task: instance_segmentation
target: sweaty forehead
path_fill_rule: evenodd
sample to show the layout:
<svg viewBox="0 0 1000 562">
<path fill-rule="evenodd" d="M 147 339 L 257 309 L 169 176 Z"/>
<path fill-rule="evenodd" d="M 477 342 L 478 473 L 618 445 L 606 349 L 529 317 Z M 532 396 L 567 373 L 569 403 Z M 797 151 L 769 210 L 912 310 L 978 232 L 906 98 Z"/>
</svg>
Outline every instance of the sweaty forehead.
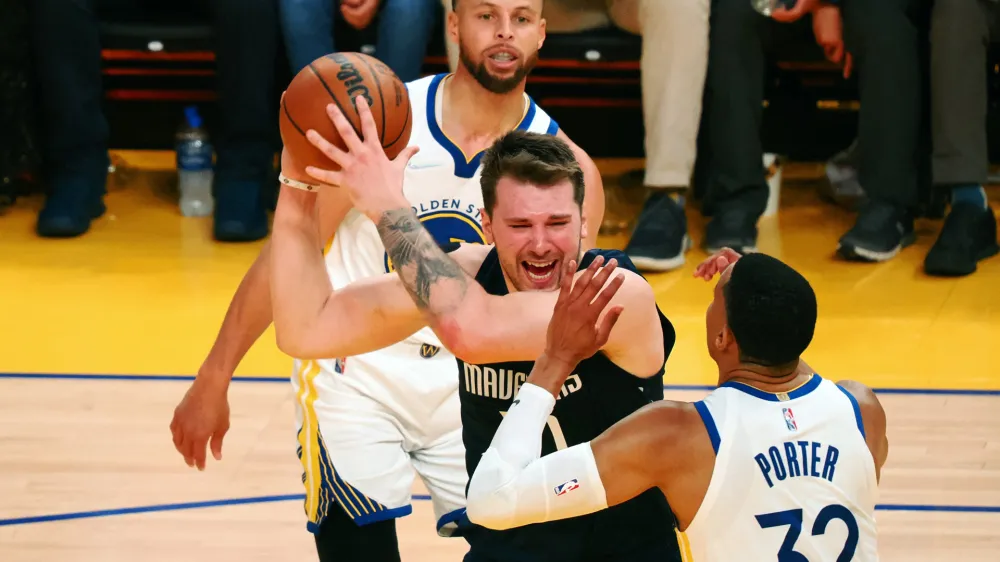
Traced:
<svg viewBox="0 0 1000 562">
<path fill-rule="evenodd" d="M 551 186 L 541 186 L 507 177 L 503 177 L 497 182 L 496 193 L 496 213 L 507 218 L 532 218 L 571 214 L 577 209 L 573 194 L 572 184 L 567 180 Z"/>
<path fill-rule="evenodd" d="M 474 7 L 482 5 L 493 5 L 510 9 L 529 8 L 541 13 L 543 5 L 543 0 L 452 0 L 453 4 L 453 9 L 457 9 L 461 5 L 465 7 Z"/>
</svg>

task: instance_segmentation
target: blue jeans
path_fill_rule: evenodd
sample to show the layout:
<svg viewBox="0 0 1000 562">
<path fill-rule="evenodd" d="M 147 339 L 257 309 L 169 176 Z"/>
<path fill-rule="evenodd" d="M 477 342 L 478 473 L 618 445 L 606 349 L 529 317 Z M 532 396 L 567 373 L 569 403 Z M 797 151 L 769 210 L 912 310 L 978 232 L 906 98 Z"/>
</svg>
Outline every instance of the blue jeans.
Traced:
<svg viewBox="0 0 1000 562">
<path fill-rule="evenodd" d="M 440 0 L 381 0 L 378 16 L 377 42 L 375 56 L 387 65 L 405 82 L 419 78 L 429 42 L 439 14 Z M 334 37 L 334 18 L 339 0 L 279 0 L 281 26 L 289 59 L 293 72 L 297 72 L 319 57 L 336 51 Z"/>
</svg>

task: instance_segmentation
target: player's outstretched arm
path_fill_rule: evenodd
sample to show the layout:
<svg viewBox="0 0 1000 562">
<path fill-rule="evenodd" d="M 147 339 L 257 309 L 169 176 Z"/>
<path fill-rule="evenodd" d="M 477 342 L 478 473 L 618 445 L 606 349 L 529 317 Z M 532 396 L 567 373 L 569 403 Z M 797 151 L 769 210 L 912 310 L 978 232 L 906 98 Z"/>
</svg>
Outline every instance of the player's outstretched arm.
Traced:
<svg viewBox="0 0 1000 562">
<path fill-rule="evenodd" d="M 278 347 L 287 354 L 300 358 L 324 358 L 350 356 L 377 350 L 406 338 L 425 325 L 421 315 L 394 276 L 386 275 L 358 281 L 341 290 L 333 291 L 323 257 L 323 244 L 318 232 L 315 209 L 318 194 L 283 185 L 275 215 L 272 238 L 271 299 Z"/>
<path fill-rule="evenodd" d="M 193 383 L 175 409 L 170 427 L 175 447 L 189 465 L 204 470 L 208 443 L 216 460 L 221 460 L 223 439 L 229 427 L 228 387 L 235 370 L 245 355 L 272 322 L 272 315 L 269 282 L 271 263 L 270 241 L 268 241 L 242 280 L 229 306 L 217 336 Z M 350 199 L 344 194 L 330 191 L 320 195 L 317 205 L 321 220 L 319 227 L 322 240 L 331 237 L 351 207 Z M 282 153 L 282 165 L 285 170 L 295 166 L 288 154 Z"/>
<path fill-rule="evenodd" d="M 596 291 L 605 285 L 595 276 L 585 273 L 570 293 L 568 281 L 562 285 L 546 339 L 546 347 L 504 418 L 489 448 L 484 454 L 471 478 L 467 499 L 467 514 L 472 522 L 493 529 L 505 529 L 588 514 L 626 501 L 653 487 L 665 486 L 681 455 L 675 455 L 677 428 L 686 425 L 684 405 L 662 402 L 645 407 L 617 424 L 593 441 L 577 445 L 540 458 L 541 435 L 561 387 L 578 362 L 603 347 L 621 311 L 620 307 L 608 306 L 620 277 L 610 283 L 600 294 Z"/>
<path fill-rule="evenodd" d="M 311 131 L 306 134 L 311 142 L 341 168 L 335 171 L 306 168 L 309 175 L 324 183 L 337 185 L 350 193 L 353 204 L 373 221 L 396 271 L 413 300 L 444 345 L 458 357 L 470 362 L 532 360 L 540 353 L 555 297 L 553 293 L 520 292 L 502 297 L 488 295 L 477 282 L 441 249 L 419 220 L 402 193 L 403 173 L 406 162 L 416 151 L 410 147 L 392 162 L 388 159 L 378 139 L 377 129 L 365 99 L 356 99 L 364 141 L 335 106 L 329 106 L 329 116 L 348 150 L 343 150 Z M 651 288 L 640 276 L 626 272 L 625 286 L 616 298 L 628 307 L 604 350 L 619 366 L 639 376 L 652 376 L 662 368 L 664 357 L 662 332 Z"/>
</svg>

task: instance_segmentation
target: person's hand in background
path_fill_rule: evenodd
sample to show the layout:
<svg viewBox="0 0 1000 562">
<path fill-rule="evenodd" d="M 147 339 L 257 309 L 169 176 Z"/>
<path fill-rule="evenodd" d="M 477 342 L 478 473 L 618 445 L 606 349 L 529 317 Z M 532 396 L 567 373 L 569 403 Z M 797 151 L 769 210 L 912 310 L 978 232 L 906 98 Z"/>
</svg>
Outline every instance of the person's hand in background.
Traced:
<svg viewBox="0 0 1000 562">
<path fill-rule="evenodd" d="M 773 11 L 771 15 L 772 19 L 784 23 L 791 23 L 797 21 L 807 14 L 815 12 L 821 4 L 820 0 L 796 0 L 790 9 L 784 2 L 780 3 Z"/>
<path fill-rule="evenodd" d="M 823 3 L 813 13 L 813 29 L 815 38 L 818 45 L 823 48 L 825 57 L 831 62 L 843 66 L 843 78 L 849 78 L 852 68 L 852 56 L 845 48 L 843 38 L 841 13 L 838 6 Z"/>
<path fill-rule="evenodd" d="M 346 22 L 356 29 L 360 30 L 366 28 L 373 20 L 377 12 L 380 0 L 340 0 L 340 10 Z"/>
</svg>

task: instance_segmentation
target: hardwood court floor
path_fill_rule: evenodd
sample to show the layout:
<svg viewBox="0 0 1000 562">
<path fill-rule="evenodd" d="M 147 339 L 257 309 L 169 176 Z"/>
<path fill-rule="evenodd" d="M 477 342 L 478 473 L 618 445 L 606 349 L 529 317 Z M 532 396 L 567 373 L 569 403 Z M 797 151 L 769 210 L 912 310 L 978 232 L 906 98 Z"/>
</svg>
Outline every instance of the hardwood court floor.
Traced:
<svg viewBox="0 0 1000 562">
<path fill-rule="evenodd" d="M 250 352 L 231 389 L 232 421 L 221 464 L 211 461 L 205 473 L 188 469 L 173 449 L 168 430 L 172 410 L 190 383 L 168 377 L 193 375 L 210 345 L 232 293 L 262 244 L 227 245 L 211 242 L 210 220 L 180 218 L 169 188 L 169 173 L 129 171 L 112 181 L 108 212 L 84 238 L 42 241 L 32 234 L 39 199 L 24 200 L 0 218 L 0 308 L 4 313 L 0 339 L 0 561 L 64 560 L 73 562 L 315 560 L 310 537 L 304 529 L 299 465 L 294 452 L 293 394 L 286 381 L 291 361 L 276 350 L 270 330 Z M 1000 560 L 1000 381 L 990 361 L 1000 336 L 1000 257 L 983 263 L 978 274 L 958 280 L 926 278 L 919 266 L 940 223 L 921 221 L 918 242 L 888 264 L 843 264 L 832 256 L 837 237 L 850 225 L 850 213 L 818 201 L 811 187 L 787 185 L 779 216 L 762 220 L 760 248 L 793 264 L 813 282 L 820 301 L 820 324 L 807 360 L 828 379 L 855 378 L 881 389 L 889 420 L 890 458 L 882 479 L 881 550 L 884 560 Z M 695 400 L 716 380 L 704 343 L 703 321 L 712 286 L 689 276 L 703 253 L 695 249 L 683 271 L 649 276 L 662 308 L 678 330 L 678 342 L 666 368 L 671 398 Z M 461 560 L 465 542 L 435 537 L 432 511 L 417 480 L 414 514 L 399 521 L 404 561 Z M 128 153 L 125 160 L 145 169 L 166 167 L 169 155 Z M 636 162 L 601 162 L 610 191 L 615 194 L 614 175 Z M 698 243 L 705 221 L 692 211 L 690 232 Z M 604 245 L 621 247 L 623 237 L 607 237 Z"/>
</svg>

